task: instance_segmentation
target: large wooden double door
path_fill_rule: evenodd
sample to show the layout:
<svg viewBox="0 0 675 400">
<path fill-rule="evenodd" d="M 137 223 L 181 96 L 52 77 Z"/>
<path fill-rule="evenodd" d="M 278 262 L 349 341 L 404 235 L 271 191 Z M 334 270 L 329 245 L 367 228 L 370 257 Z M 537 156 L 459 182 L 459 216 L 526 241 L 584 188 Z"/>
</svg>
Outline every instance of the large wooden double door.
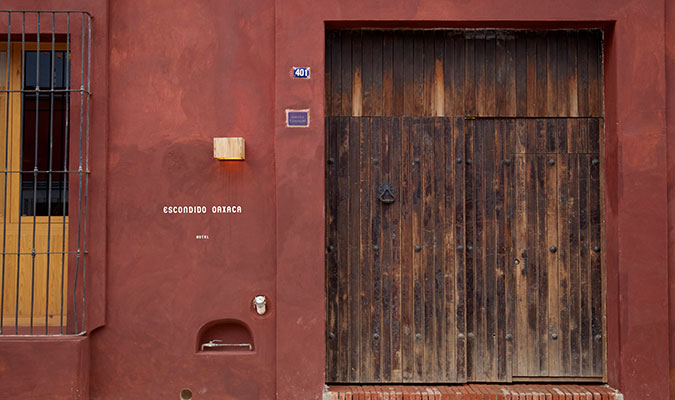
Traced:
<svg viewBox="0 0 675 400">
<path fill-rule="evenodd" d="M 327 46 L 326 181 L 326 378 L 328 382 L 429 382 L 506 381 L 528 379 L 603 379 L 605 346 L 602 247 L 602 82 L 599 32 L 381 31 L 328 32 Z"/>
</svg>

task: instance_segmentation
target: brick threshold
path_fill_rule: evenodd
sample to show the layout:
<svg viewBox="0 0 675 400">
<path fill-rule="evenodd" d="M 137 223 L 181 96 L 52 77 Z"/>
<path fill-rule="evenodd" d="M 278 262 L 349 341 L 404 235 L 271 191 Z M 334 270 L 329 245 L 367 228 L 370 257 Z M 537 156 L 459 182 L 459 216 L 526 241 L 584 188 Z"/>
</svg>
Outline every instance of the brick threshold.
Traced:
<svg viewBox="0 0 675 400">
<path fill-rule="evenodd" d="M 461 385 L 400 386 L 392 385 L 365 385 L 361 386 L 335 385 L 328 386 L 322 400 L 623 400 L 623 395 L 616 390 L 606 385 L 545 384 L 465 384 Z"/>
</svg>

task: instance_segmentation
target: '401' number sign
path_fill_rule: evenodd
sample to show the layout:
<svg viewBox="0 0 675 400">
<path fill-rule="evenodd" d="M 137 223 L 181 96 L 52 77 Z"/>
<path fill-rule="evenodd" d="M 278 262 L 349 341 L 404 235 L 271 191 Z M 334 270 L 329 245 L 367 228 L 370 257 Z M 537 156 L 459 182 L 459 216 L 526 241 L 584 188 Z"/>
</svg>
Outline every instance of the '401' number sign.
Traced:
<svg viewBox="0 0 675 400">
<path fill-rule="evenodd" d="M 294 78 L 307 79 L 311 78 L 310 77 L 310 67 L 293 67 L 293 69 L 292 74 Z"/>
</svg>

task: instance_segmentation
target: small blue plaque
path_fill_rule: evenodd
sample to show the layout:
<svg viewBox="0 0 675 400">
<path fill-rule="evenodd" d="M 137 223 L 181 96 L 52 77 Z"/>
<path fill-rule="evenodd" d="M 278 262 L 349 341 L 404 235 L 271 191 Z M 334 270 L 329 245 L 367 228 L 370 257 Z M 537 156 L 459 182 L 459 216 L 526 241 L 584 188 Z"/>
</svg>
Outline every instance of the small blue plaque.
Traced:
<svg viewBox="0 0 675 400">
<path fill-rule="evenodd" d="M 310 79 L 310 67 L 293 67 L 292 72 L 292 74 L 293 78 L 304 79 Z"/>
<path fill-rule="evenodd" d="M 286 109 L 286 121 L 287 127 L 309 127 L 309 110 L 290 110 Z"/>
</svg>

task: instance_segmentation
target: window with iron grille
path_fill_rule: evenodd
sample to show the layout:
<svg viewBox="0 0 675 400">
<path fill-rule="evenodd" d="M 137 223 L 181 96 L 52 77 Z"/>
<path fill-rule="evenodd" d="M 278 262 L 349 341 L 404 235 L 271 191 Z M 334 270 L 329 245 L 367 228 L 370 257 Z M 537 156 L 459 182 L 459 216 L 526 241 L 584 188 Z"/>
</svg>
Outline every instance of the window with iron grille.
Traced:
<svg viewBox="0 0 675 400">
<path fill-rule="evenodd" d="M 79 11 L 0 11 L 0 22 L 6 30 L 0 43 L 0 212 L 2 219 L 0 230 L 0 335 L 59 335 L 84 333 L 85 323 L 87 248 L 87 196 L 89 177 L 89 131 L 91 43 L 91 14 Z"/>
</svg>

